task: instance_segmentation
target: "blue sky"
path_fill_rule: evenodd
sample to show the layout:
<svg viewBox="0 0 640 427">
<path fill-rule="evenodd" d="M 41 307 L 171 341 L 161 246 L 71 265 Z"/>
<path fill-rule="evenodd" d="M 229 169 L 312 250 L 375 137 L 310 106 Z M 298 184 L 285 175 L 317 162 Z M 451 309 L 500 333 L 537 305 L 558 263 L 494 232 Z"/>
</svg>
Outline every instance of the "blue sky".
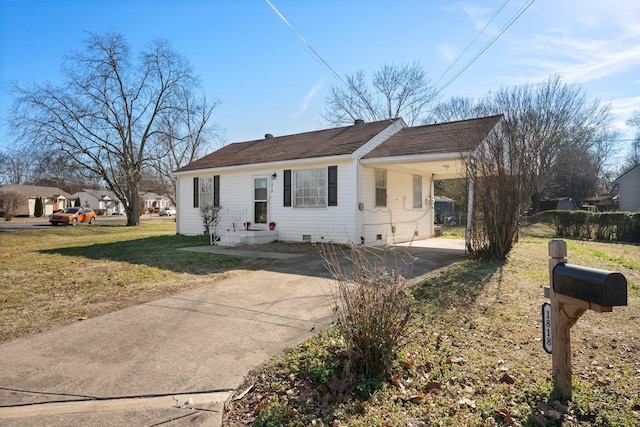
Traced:
<svg viewBox="0 0 640 427">
<path fill-rule="evenodd" d="M 623 132 L 622 151 L 636 132 L 624 124 L 633 112 L 640 109 L 640 2 L 624 0 L 537 0 L 470 65 L 471 59 L 480 53 L 531 0 L 490 0 L 456 1 L 405 0 L 391 1 L 365 0 L 270 0 L 273 5 L 338 74 L 376 71 L 382 63 L 395 64 L 419 61 L 440 89 L 461 72 L 459 76 L 442 89 L 442 97 L 463 96 L 478 98 L 503 86 L 536 82 L 557 73 L 570 83 L 579 83 L 593 97 L 612 104 L 617 128 Z M 0 83 L 15 81 L 24 84 L 61 81 L 60 68 L 65 53 L 81 48 L 88 32 L 116 31 L 124 35 L 135 51 L 157 36 L 169 40 L 176 51 L 188 59 L 201 79 L 208 95 L 223 101 L 214 114 L 214 122 L 225 130 L 224 143 L 263 138 L 265 133 L 281 135 L 323 128 L 321 113 L 330 86 L 338 84 L 331 71 L 321 64 L 265 0 L 206 1 L 202 0 L 0 0 Z M 0 91 L 0 150 L 11 147 L 5 123 L 12 102 L 6 91 Z M 474 39 L 473 43 L 448 72 L 447 70 Z M 496 15 L 479 37 L 478 33 Z"/>
</svg>

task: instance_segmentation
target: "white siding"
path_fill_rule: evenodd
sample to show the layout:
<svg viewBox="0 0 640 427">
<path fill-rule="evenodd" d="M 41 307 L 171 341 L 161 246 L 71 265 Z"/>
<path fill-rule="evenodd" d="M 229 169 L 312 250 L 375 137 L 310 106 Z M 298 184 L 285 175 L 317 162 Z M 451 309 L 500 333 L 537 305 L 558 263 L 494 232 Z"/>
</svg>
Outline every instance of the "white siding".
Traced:
<svg viewBox="0 0 640 427">
<path fill-rule="evenodd" d="M 422 177 L 422 208 L 413 208 L 413 175 L 418 172 L 395 170 L 387 170 L 387 207 L 375 207 L 375 168 L 363 167 L 360 174 L 360 199 L 363 209 L 359 213 L 359 233 L 357 239 L 365 238 L 365 244 L 372 245 L 391 244 L 432 237 L 433 233 L 433 183 L 430 177 Z"/>
<path fill-rule="evenodd" d="M 632 212 L 640 211 L 640 166 L 637 166 L 619 179 L 619 208 L 621 211 Z"/>
<path fill-rule="evenodd" d="M 204 229 L 198 208 L 193 208 L 193 177 L 220 175 L 220 190 L 221 220 L 218 230 L 219 235 L 241 236 L 244 222 L 253 222 L 253 177 L 267 176 L 269 184 L 268 193 L 268 222 L 275 222 L 279 240 L 295 242 L 303 242 L 303 236 L 309 236 L 310 240 L 318 242 L 329 241 L 344 243 L 354 234 L 357 203 L 355 201 L 355 176 L 353 162 L 343 160 L 339 162 L 325 162 L 309 163 L 296 167 L 260 167 L 239 170 L 188 174 L 180 174 L 178 182 L 178 197 L 177 234 L 194 235 L 203 233 Z M 329 206 L 321 208 L 301 208 L 283 206 L 284 177 L 283 169 L 299 170 L 303 169 L 324 168 L 338 165 L 338 206 Z M 266 229 L 268 224 L 253 224 L 252 229 Z"/>
</svg>

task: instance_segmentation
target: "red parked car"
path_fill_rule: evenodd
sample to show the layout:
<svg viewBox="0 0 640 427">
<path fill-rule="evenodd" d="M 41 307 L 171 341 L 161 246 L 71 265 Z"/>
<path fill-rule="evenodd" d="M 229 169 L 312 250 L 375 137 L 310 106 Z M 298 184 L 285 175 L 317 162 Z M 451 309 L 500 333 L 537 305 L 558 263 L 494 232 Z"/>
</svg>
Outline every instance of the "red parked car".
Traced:
<svg viewBox="0 0 640 427">
<path fill-rule="evenodd" d="M 63 224 L 67 225 L 68 224 L 75 226 L 80 222 L 84 222 L 92 224 L 96 221 L 96 214 L 93 209 L 80 207 L 70 207 L 58 212 L 54 213 L 49 217 L 49 221 L 52 225 Z"/>
</svg>

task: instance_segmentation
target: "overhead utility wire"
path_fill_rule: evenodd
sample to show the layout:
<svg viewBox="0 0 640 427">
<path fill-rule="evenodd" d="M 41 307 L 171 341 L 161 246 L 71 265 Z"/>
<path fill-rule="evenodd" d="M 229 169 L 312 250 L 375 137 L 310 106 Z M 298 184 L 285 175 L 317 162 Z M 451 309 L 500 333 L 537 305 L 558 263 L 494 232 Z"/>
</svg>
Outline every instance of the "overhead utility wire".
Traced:
<svg viewBox="0 0 640 427">
<path fill-rule="evenodd" d="M 443 90 L 454 81 L 476 61 L 499 37 L 516 22 L 516 21 L 536 0 L 531 0 L 530 2 L 521 8 L 517 15 L 512 18 L 500 31 L 497 35 L 493 37 L 487 45 L 479 52 L 451 79 L 444 85 L 439 89 L 439 93 Z"/>
<path fill-rule="evenodd" d="M 451 64 L 441 75 L 434 84 L 436 85 L 453 67 L 461 58 L 487 28 L 502 10 L 510 0 L 505 0 L 503 3 L 491 18 L 486 24 L 476 35 L 473 39 L 464 49 Z"/>
<path fill-rule="evenodd" d="M 288 22 L 287 20 L 279 11 L 269 0 L 265 0 L 266 2 L 281 19 L 297 36 L 306 46 L 311 52 L 315 59 L 321 64 L 333 73 L 333 74 L 345 87 L 349 87 L 348 85 L 341 77 L 321 56 L 306 40 L 296 29 L 293 25 Z"/>
</svg>

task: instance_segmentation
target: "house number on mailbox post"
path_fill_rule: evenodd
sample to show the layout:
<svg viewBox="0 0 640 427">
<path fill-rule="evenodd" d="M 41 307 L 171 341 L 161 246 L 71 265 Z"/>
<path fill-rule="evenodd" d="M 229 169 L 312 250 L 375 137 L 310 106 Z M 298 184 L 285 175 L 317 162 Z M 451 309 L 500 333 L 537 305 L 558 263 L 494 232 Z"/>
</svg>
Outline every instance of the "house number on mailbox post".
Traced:
<svg viewBox="0 0 640 427">
<path fill-rule="evenodd" d="M 552 353 L 552 337 L 551 332 L 552 328 L 551 317 L 551 307 L 550 303 L 546 302 L 542 305 L 543 333 L 543 347 L 546 352 L 550 354 Z"/>
<path fill-rule="evenodd" d="M 602 313 L 612 311 L 614 306 L 627 306 L 627 282 L 625 277 L 619 273 L 567 264 L 567 253 L 566 242 L 559 240 L 551 240 L 549 244 L 549 268 L 550 286 L 544 289 L 545 296 L 551 300 L 547 307 L 543 306 L 543 344 L 546 351 L 552 354 L 552 363 L 554 386 L 565 400 L 571 399 L 572 389 L 572 381 L 570 335 L 570 329 L 587 310 L 591 310 Z"/>
</svg>

